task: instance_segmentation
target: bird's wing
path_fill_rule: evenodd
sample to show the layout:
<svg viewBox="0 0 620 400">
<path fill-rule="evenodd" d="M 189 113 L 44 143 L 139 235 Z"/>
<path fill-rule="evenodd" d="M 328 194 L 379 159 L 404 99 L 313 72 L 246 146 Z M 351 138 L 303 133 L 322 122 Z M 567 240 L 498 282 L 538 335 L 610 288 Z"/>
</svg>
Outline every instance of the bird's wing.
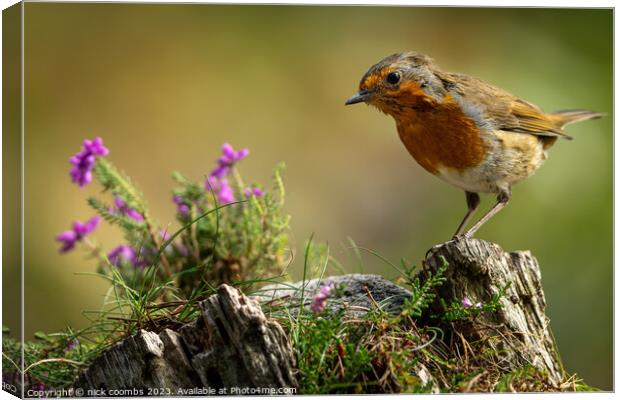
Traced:
<svg viewBox="0 0 620 400">
<path fill-rule="evenodd" d="M 531 134 L 535 136 L 572 138 L 564 133 L 554 120 L 548 116 L 542 109 L 535 105 L 519 98 L 501 89 L 476 78 L 463 75 L 453 76 L 454 88 L 460 94 L 463 101 L 472 102 L 478 109 L 482 110 L 484 119 L 498 129 L 508 131 Z"/>
<path fill-rule="evenodd" d="M 556 125 L 555 121 L 551 120 L 540 108 L 530 103 L 515 97 L 510 102 L 510 110 L 508 118 L 500 129 L 533 134 L 538 136 L 561 137 L 568 139 L 573 139 L 567 135 Z"/>
</svg>

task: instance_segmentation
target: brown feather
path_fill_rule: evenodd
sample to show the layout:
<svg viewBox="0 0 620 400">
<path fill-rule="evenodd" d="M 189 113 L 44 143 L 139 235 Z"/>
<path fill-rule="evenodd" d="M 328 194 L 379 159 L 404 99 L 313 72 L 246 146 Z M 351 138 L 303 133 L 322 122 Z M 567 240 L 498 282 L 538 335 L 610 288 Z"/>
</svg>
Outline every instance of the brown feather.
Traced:
<svg viewBox="0 0 620 400">
<path fill-rule="evenodd" d="M 562 131 L 562 125 L 558 124 L 557 119 L 552 118 L 541 109 L 535 105 L 519 98 L 495 86 L 476 78 L 465 75 L 435 71 L 436 75 L 444 82 L 454 85 L 452 89 L 474 106 L 484 110 L 484 119 L 494 124 L 496 129 L 529 134 L 542 137 L 560 137 L 568 139 L 573 139 Z"/>
<path fill-rule="evenodd" d="M 546 115 L 558 126 L 564 127 L 565 125 L 586 120 L 599 118 L 605 115 L 605 113 L 596 112 L 588 110 L 580 109 L 574 110 L 562 110 L 551 113 Z"/>
<path fill-rule="evenodd" d="M 515 116 L 518 121 L 518 125 L 516 128 L 506 129 L 517 132 L 530 133 L 539 136 L 562 137 L 568 139 L 572 139 L 572 137 L 566 135 L 556 123 L 551 119 L 538 107 L 521 99 L 517 99 L 511 103 L 511 113 Z"/>
</svg>

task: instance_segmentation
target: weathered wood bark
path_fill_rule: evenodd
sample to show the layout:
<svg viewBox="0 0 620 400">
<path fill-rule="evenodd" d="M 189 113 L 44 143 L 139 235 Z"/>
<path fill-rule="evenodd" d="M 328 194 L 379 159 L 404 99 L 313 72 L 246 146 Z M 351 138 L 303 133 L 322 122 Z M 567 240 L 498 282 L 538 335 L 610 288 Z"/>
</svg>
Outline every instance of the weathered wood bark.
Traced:
<svg viewBox="0 0 620 400">
<path fill-rule="evenodd" d="M 470 325 L 466 339 L 472 341 L 487 337 L 487 344 L 502 355 L 496 359 L 500 367 L 507 371 L 511 371 L 525 365 L 532 365 L 546 371 L 552 383 L 556 385 L 563 379 L 563 373 L 548 325 L 549 321 L 545 314 L 546 303 L 541 281 L 541 272 L 537 261 L 529 251 L 505 252 L 498 245 L 477 239 L 449 241 L 432 249 L 426 261 L 426 266 L 435 272 L 443 262 L 442 257 L 447 261 L 446 282 L 439 290 L 438 297 L 447 300 L 468 298 L 473 303 L 490 301 L 493 296 L 509 285 L 504 296 L 500 300 L 501 308 L 494 313 L 483 313 Z M 432 307 L 436 310 L 441 310 L 441 303 L 437 300 Z"/>
<path fill-rule="evenodd" d="M 83 395 L 95 394 L 113 396 L 122 393 L 129 395 L 195 395 L 232 394 L 287 394 L 278 390 L 296 389 L 297 384 L 294 374 L 295 358 L 286 334 L 278 324 L 267 319 L 256 302 L 246 297 L 237 290 L 223 284 L 216 294 L 200 304 L 202 315 L 194 322 L 184 326 L 177 332 L 167 329 L 158 334 L 142 330 L 136 335 L 124 340 L 104 353 L 77 377 L 74 387 L 84 389 Z M 97 393 L 92 389 L 104 389 Z"/>
<path fill-rule="evenodd" d="M 168 388 L 172 391 L 163 395 L 214 394 L 203 390 L 226 388 L 229 395 L 232 388 L 296 388 L 295 371 L 295 357 L 285 333 L 277 323 L 266 319 L 259 305 L 228 286 L 222 285 L 218 293 L 200 304 L 202 314 L 200 318 L 176 331 L 166 330 L 158 334 L 145 331 L 123 341 L 106 352 L 77 378 L 75 388 L 138 389 L 148 396 L 150 388 Z M 506 253 L 498 245 L 475 239 L 449 241 L 433 248 L 424 262 L 423 278 L 428 270 L 435 271 L 447 260 L 446 282 L 437 289 L 437 297 L 430 310 L 441 316 L 443 304 L 468 298 L 473 303 L 488 302 L 506 286 L 505 295 L 500 299 L 501 308 L 492 313 L 483 313 L 457 327 L 448 323 L 444 327 L 444 340 L 450 340 L 450 336 L 474 343 L 484 342 L 495 365 L 503 372 L 511 372 L 523 366 L 532 365 L 545 372 L 552 387 L 557 387 L 564 377 L 548 326 L 538 261 L 527 251 Z M 328 281 L 341 285 L 344 289 L 331 307 L 343 307 L 355 317 L 379 303 L 389 312 L 398 312 L 412 293 L 377 275 L 348 275 L 283 285 L 273 285 L 265 289 L 257 300 L 270 301 L 279 298 L 298 305 L 291 310 L 297 310 L 303 286 L 306 305 L 323 283 Z M 420 362 L 415 373 L 423 383 L 430 383 L 431 391 L 439 391 L 440 380 L 433 376 L 433 367 Z"/>
</svg>

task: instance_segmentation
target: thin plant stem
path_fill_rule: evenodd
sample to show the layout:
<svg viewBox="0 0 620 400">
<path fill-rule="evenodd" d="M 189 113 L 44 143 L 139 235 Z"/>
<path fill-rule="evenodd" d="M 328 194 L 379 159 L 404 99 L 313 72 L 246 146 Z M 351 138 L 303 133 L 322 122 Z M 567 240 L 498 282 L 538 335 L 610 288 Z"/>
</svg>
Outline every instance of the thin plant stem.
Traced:
<svg viewBox="0 0 620 400">
<path fill-rule="evenodd" d="M 157 235 L 155 234 L 154 229 L 148 217 L 145 214 L 145 221 L 149 235 L 151 239 L 157 248 L 161 248 L 161 242 L 157 239 Z M 167 278 L 172 278 L 172 274 L 169 262 L 163 251 L 158 253 L 160 260 L 164 268 Z"/>
</svg>

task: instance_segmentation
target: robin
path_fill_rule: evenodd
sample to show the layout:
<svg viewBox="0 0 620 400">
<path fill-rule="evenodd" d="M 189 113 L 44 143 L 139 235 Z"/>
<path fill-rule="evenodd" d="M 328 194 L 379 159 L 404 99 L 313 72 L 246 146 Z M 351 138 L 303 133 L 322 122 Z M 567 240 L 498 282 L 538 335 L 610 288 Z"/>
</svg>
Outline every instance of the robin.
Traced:
<svg viewBox="0 0 620 400">
<path fill-rule="evenodd" d="M 559 138 L 572 140 L 563 130 L 567 124 L 599 117 L 603 114 L 587 110 L 568 110 L 546 113 L 539 107 L 479 79 L 462 74 L 444 72 L 427 56 L 414 52 L 407 52 L 390 55 L 370 68 L 361 80 L 358 93 L 347 100 L 346 105 L 364 102 L 395 118 L 399 137 L 411 155 L 423 168 L 447 182 L 464 190 L 468 209 L 453 238 L 472 237 L 477 230 L 508 203 L 513 185 L 531 176 L 542 164 L 547 157 L 547 151 Z M 492 193 L 497 195 L 497 202 L 483 217 L 465 232 L 466 225 L 480 203 L 479 193 Z"/>
</svg>

